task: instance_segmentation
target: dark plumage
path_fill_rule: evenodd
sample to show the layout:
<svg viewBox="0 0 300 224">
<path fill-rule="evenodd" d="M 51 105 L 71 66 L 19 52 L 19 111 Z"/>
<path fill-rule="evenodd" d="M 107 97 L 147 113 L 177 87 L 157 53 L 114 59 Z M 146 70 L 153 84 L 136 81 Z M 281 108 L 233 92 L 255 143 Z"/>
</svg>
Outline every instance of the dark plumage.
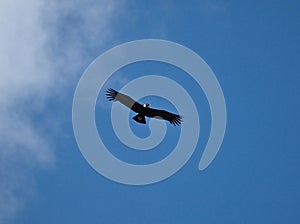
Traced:
<svg viewBox="0 0 300 224">
<path fill-rule="evenodd" d="M 144 106 L 134 100 L 130 97 L 124 94 L 118 92 L 111 88 L 106 91 L 106 95 L 109 101 L 118 101 L 137 113 L 137 115 L 133 117 L 134 120 L 140 123 L 146 124 L 145 116 L 147 117 L 166 120 L 170 122 L 172 124 L 176 126 L 180 125 L 182 121 L 182 116 L 168 112 L 169 111 L 154 109 L 149 107 L 148 108 L 149 104 L 145 104 Z"/>
</svg>

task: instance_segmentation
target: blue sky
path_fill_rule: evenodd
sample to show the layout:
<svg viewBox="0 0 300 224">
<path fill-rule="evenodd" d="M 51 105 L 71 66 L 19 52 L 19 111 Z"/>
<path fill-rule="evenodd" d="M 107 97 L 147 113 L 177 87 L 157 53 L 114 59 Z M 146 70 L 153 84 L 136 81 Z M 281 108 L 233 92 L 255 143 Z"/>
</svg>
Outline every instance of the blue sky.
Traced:
<svg viewBox="0 0 300 224">
<path fill-rule="evenodd" d="M 1 223 L 181 223 L 299 223 L 300 198 L 299 151 L 299 104 L 300 10 L 300 1 L 163 1 L 119 1 L 51 1 L 30 1 L 14 3 L 7 1 L 0 2 L 0 50 L 1 65 L 0 72 L 0 213 Z M 201 134 L 196 150 L 185 166 L 171 178 L 155 184 L 137 187 L 116 183 L 101 176 L 85 161 L 77 146 L 72 127 L 72 101 L 77 84 L 83 72 L 94 59 L 107 50 L 121 43 L 144 38 L 154 38 L 170 40 L 188 47 L 201 56 L 214 71 L 223 90 L 227 107 L 227 127 L 224 141 L 216 158 L 208 168 L 199 172 L 197 167 L 209 135 L 210 125 L 210 112 L 205 95 L 190 78 L 180 79 L 180 71 L 173 67 L 151 62 L 132 65 L 119 70 L 106 85 L 118 89 L 137 76 L 149 74 L 167 74 L 184 85 L 195 100 L 201 121 Z M 114 149 L 112 153 L 120 158 L 135 163 L 146 163 L 156 161 L 166 156 L 171 150 L 162 151 L 163 147 L 144 153 L 137 153 L 123 146 L 114 137 L 105 116 L 110 116 L 110 103 L 106 101 L 101 90 L 96 107 L 97 128 L 108 128 L 103 134 L 108 144 Z M 172 146 L 179 133 L 168 125 L 168 134 L 162 146 Z M 173 110 L 173 105 L 159 98 L 147 97 L 151 104 Z M 147 136 L 150 130 L 131 122 L 132 129 L 140 135 Z"/>
</svg>

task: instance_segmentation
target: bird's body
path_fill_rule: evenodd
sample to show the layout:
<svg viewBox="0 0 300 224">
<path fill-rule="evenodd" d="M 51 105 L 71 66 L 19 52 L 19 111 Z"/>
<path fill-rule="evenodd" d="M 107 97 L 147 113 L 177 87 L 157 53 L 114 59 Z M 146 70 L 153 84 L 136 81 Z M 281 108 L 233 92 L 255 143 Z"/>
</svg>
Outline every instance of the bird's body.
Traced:
<svg viewBox="0 0 300 224">
<path fill-rule="evenodd" d="M 106 94 L 109 101 L 118 101 L 132 110 L 138 114 L 132 118 L 134 119 L 134 120 L 140 123 L 146 124 L 146 120 L 145 117 L 147 117 L 166 120 L 170 122 L 172 124 L 176 126 L 180 125 L 182 121 L 182 117 L 180 115 L 174 114 L 164 110 L 160 110 L 152 108 L 150 108 L 148 103 L 143 105 L 137 102 L 130 97 L 124 94 L 118 92 L 113 89 L 108 89 Z"/>
</svg>

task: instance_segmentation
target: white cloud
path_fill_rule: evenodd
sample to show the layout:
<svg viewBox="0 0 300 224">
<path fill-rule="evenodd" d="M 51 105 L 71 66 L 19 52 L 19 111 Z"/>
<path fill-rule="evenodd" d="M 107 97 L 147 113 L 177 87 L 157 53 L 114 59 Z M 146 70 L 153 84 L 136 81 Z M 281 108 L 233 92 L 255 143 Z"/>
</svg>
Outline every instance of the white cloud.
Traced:
<svg viewBox="0 0 300 224">
<path fill-rule="evenodd" d="M 64 86 L 81 73 L 78 69 L 86 65 L 90 51 L 100 49 L 110 36 L 112 31 L 109 25 L 117 10 L 116 5 L 111 1 L 53 1 L 41 0 L 15 1 L 5 0 L 0 2 L 0 129 L 0 224 L 13 219 L 30 193 L 34 191 L 34 177 L 32 173 L 33 168 L 38 169 L 48 167 L 55 163 L 55 155 L 49 139 L 43 132 L 43 127 L 36 122 L 30 114 L 38 112 L 40 114 L 47 110 L 47 99 L 64 93 Z"/>
</svg>

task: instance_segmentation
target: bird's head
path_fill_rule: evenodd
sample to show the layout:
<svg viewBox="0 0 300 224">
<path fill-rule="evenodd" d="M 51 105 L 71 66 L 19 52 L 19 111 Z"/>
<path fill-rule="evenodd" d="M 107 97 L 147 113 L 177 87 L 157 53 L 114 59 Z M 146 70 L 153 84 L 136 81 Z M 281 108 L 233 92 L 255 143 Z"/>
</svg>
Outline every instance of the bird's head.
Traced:
<svg viewBox="0 0 300 224">
<path fill-rule="evenodd" d="M 149 107 L 151 105 L 148 103 L 144 104 L 143 103 L 143 107 Z"/>
</svg>

